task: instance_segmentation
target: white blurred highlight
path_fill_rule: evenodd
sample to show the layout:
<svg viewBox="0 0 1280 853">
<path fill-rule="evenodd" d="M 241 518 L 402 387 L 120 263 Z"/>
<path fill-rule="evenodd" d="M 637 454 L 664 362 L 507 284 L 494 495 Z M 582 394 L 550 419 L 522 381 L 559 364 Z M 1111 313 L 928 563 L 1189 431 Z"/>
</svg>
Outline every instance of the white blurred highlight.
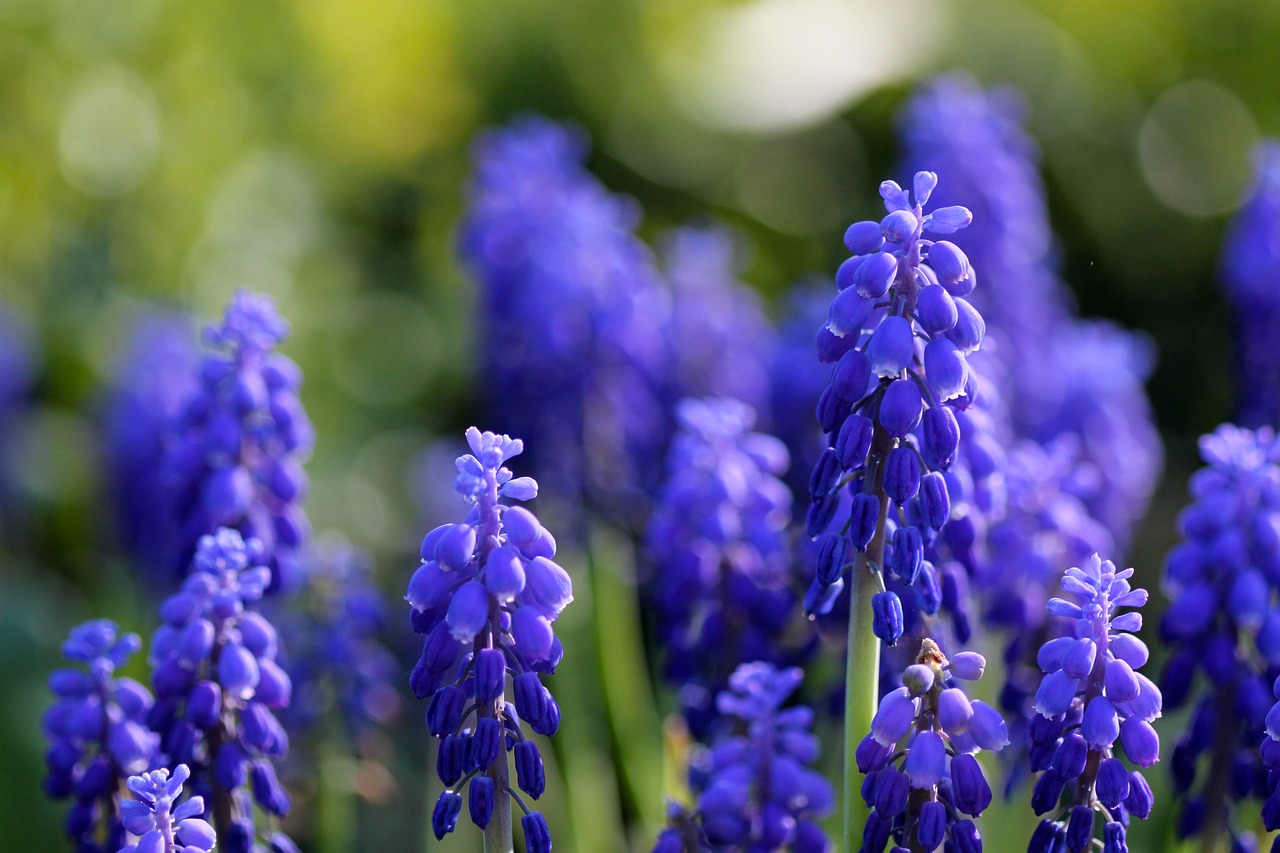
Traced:
<svg viewBox="0 0 1280 853">
<path fill-rule="evenodd" d="M 109 197 L 122 195 L 135 188 L 152 168 L 159 150 L 162 135 L 159 110 L 149 89 L 136 75 L 116 66 L 107 66 L 97 70 L 72 92 L 61 118 L 58 135 L 58 148 L 62 173 L 70 184 L 91 195 Z"/>
<path fill-rule="evenodd" d="M 695 22 L 685 52 L 668 64 L 672 85 L 693 119 L 716 128 L 751 130 L 774 130 L 798 127 L 818 121 L 876 87 L 911 74 L 930 61 L 946 27 L 948 6 L 940 0 L 904 0 L 891 4 L 869 0 L 755 0 L 740 6 L 708 12 Z"/>
</svg>

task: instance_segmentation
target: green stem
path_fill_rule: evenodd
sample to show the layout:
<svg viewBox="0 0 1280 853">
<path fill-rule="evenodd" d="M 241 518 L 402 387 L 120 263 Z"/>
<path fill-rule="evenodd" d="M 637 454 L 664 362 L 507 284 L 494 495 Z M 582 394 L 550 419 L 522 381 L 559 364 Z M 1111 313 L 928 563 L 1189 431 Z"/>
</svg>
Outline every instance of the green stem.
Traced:
<svg viewBox="0 0 1280 853">
<path fill-rule="evenodd" d="M 851 590 L 846 662 L 846 677 L 844 719 L 844 813 L 845 851 L 861 849 L 863 833 L 871 811 L 861 797 L 861 781 L 856 759 L 857 745 L 869 733 L 878 702 L 878 682 L 880 663 L 880 641 L 873 631 L 872 596 L 883 588 L 883 582 L 877 575 L 884 563 L 886 524 L 890 501 L 883 491 L 883 465 L 895 441 L 887 432 L 877 426 L 868 457 L 869 493 L 880 497 L 876 529 L 866 551 L 858 555 L 851 573 Z"/>
<path fill-rule="evenodd" d="M 863 832 L 871 811 L 862 799 L 860 774 L 856 760 L 857 745 L 869 731 L 878 702 L 878 679 L 880 664 L 880 639 L 873 634 L 872 597 L 880 588 L 874 573 L 883 565 L 885 542 L 885 522 L 889 505 L 888 497 L 882 497 L 876 532 L 866 552 L 858 556 L 851 574 L 851 595 L 846 673 L 845 708 L 844 825 L 846 842 L 844 850 L 853 851 L 861 848 Z"/>
</svg>

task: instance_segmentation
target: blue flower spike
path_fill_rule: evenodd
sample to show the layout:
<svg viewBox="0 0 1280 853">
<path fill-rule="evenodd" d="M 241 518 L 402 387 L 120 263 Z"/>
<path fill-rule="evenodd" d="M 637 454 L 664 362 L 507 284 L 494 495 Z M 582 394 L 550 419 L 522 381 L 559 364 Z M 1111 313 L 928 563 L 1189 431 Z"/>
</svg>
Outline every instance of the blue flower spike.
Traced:
<svg viewBox="0 0 1280 853">
<path fill-rule="evenodd" d="M 999 751 L 1009 743 L 1007 727 L 999 712 L 980 700 L 969 700 L 959 682 L 980 680 L 986 665 L 981 655 L 963 651 L 949 661 L 934 641 L 925 637 L 914 663 L 903 672 L 901 686 L 885 695 L 857 752 L 858 769 L 866 776 L 861 791 L 871 813 L 862 837 L 862 853 L 881 853 L 887 845 L 930 853 L 943 847 L 980 853 L 983 842 L 972 819 L 980 816 L 992 802 L 992 791 L 975 756 L 981 750 Z"/>
<path fill-rule="evenodd" d="M 540 678 L 555 671 L 564 653 L 552 625 L 573 599 L 571 578 L 555 561 L 556 541 L 531 512 L 509 502 L 531 500 L 538 495 L 538 485 L 531 477 L 516 477 L 504 464 L 524 450 L 523 441 L 470 427 L 465 433 L 471 452 L 456 459 L 455 490 L 471 507 L 463 522 L 439 526 L 424 537 L 421 550 L 422 563 L 411 577 L 405 598 L 410 605 L 413 629 L 424 636 L 421 655 L 410 676 L 410 687 L 419 699 L 430 699 L 426 715 L 429 730 L 439 741 L 437 772 L 445 787 L 433 811 L 432 828 L 438 839 L 455 830 L 466 790 L 471 822 L 489 833 L 508 826 L 512 799 L 526 812 L 522 820 L 528 853 L 550 850 L 550 834 L 542 814 L 531 811 L 510 786 L 510 762 L 514 760 L 517 788 L 536 801 L 546 789 L 541 753 L 525 729 L 547 736 L 556 733 L 561 710 Z M 493 819 L 501 811 L 507 819 Z"/>
<path fill-rule="evenodd" d="M 1029 728 L 1033 769 L 1042 771 L 1032 793 L 1032 809 L 1043 818 L 1028 847 L 1028 853 L 1083 850 L 1096 841 L 1095 823 L 1101 824 L 1102 836 L 1097 841 L 1106 853 L 1126 851 L 1126 828 L 1132 815 L 1145 820 L 1151 809 L 1150 790 L 1139 771 L 1129 770 L 1113 752 L 1117 740 L 1130 763 L 1144 769 L 1159 760 L 1159 739 L 1150 722 L 1161 715 L 1162 697 L 1156 685 L 1136 670 L 1146 662 L 1146 648 L 1131 635 L 1142 627 L 1141 615 L 1134 610 L 1119 614 L 1120 609 L 1142 607 L 1148 600 L 1147 590 L 1131 588 L 1132 569 L 1118 570 L 1095 554 L 1082 568 L 1068 568 L 1060 585 L 1073 599 L 1053 598 L 1047 604 L 1050 615 L 1070 621 L 1070 633 L 1045 642 L 1037 658 L 1045 674 L 1034 701 L 1039 718 Z"/>
</svg>

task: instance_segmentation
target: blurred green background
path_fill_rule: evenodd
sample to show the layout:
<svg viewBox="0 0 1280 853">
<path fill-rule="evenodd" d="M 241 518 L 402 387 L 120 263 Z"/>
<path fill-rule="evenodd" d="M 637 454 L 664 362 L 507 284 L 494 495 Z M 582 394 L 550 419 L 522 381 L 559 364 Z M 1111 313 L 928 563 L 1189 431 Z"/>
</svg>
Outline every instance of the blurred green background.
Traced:
<svg viewBox="0 0 1280 853">
<path fill-rule="evenodd" d="M 895 112 L 916 82 L 942 70 L 965 68 L 984 83 L 1011 82 L 1026 92 L 1069 281 L 1085 314 L 1110 317 L 1151 334 L 1160 356 L 1149 390 L 1168 448 L 1166 478 L 1130 560 L 1153 586 L 1195 461 L 1194 438 L 1230 415 L 1227 318 L 1215 276 L 1221 232 L 1248 179 L 1250 146 L 1263 134 L 1280 134 L 1280 3 L 1255 2 L 872 0 L 402 0 L 184 3 L 171 0 L 0 0 L 0 302 L 32 321 L 40 362 L 36 409 L 2 438 L 13 450 L 21 498 L 0 551 L 0 848 L 59 847 L 62 809 L 41 797 L 39 715 L 47 703 L 44 681 L 68 627 L 93 615 L 109 615 L 147 636 L 153 623 L 105 529 L 95 412 L 133 312 L 159 299 L 211 320 L 238 285 L 273 294 L 294 330 L 283 349 L 305 369 L 304 403 L 318 430 L 307 509 L 317 530 L 337 527 L 376 556 L 379 582 L 397 602 L 425 528 L 458 507 L 420 499 L 420 472 L 449 459 L 463 427 L 485 419 L 477 407 L 469 319 L 473 293 L 452 252 L 469 167 L 468 142 L 478 129 L 530 109 L 583 124 L 595 141 L 591 166 L 607 185 L 642 202 L 646 235 L 707 215 L 739 227 L 752 248 L 744 278 L 774 297 L 807 272 L 831 272 L 844 255 L 839 235 L 850 220 L 875 214 L 877 181 L 896 172 Z M 338 787 L 357 787 L 361 850 L 417 847 L 427 819 L 428 742 L 415 705 L 382 747 L 390 777 L 334 755 L 324 766 Z M 619 809 L 661 813 L 656 759 L 633 771 L 649 790 L 612 793 L 613 753 L 562 746 L 571 791 L 548 794 L 559 850 L 624 849 L 615 821 Z M 626 618 L 626 590 L 590 590 L 583 581 L 571 634 L 590 638 L 593 617 Z M 587 709 L 600 702 L 602 664 L 580 667 L 571 659 L 552 687 Z M 561 741 L 607 737 L 567 715 Z M 606 659 L 635 662 L 640 650 L 605 646 Z M 659 743 L 656 730 L 623 733 L 646 748 Z M 474 848 L 477 835 L 461 831 L 452 849 Z M 627 725 L 652 722 L 643 701 Z M 304 795 L 299 820 L 315 814 Z"/>
</svg>

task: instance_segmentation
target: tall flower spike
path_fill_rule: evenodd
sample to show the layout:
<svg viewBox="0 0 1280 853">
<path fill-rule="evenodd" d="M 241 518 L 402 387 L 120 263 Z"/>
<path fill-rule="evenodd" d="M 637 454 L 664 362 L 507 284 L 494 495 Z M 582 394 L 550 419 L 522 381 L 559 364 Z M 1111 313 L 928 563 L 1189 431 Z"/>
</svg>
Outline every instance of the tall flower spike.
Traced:
<svg viewBox="0 0 1280 853">
<path fill-rule="evenodd" d="M 136 318 L 126 348 L 114 370 L 104 416 L 106 464 L 120 539 L 126 551 L 131 554 L 155 589 L 172 591 L 172 542 L 161 522 L 173 512 L 166 488 L 165 449 L 172 436 L 175 421 L 198 390 L 199 351 L 191 320 L 186 315 L 152 310 Z"/>
<path fill-rule="evenodd" d="M 928 853 L 943 848 L 981 853 L 983 842 L 974 822 L 991 803 L 993 795 L 975 755 L 980 750 L 1001 750 L 1009 741 L 1006 725 L 998 711 L 979 700 L 969 700 L 959 682 L 981 679 L 986 661 L 974 652 L 962 652 L 949 661 L 933 641 L 925 638 L 915 663 L 902 674 L 902 686 L 889 692 L 880 702 L 869 733 L 857 747 L 858 767 L 866 776 L 861 793 L 872 812 L 862 835 L 862 853 L 880 853 L 892 840 L 895 852 L 902 848 Z"/>
<path fill-rule="evenodd" d="M 258 539 L 263 549 L 262 558 L 271 570 L 271 591 L 294 588 L 299 580 L 299 555 L 309 536 L 309 524 L 300 506 L 308 484 L 302 465 L 313 444 L 312 428 L 297 396 L 302 374 L 295 363 L 272 349 L 287 336 L 288 324 L 278 315 L 273 299 L 240 289 L 227 306 L 222 324 L 205 329 L 205 343 L 221 352 L 206 356 L 200 367 L 200 384 L 178 419 L 165 461 L 165 476 L 171 488 L 166 501 L 176 509 L 175 568 L 185 572 L 201 538 L 221 527 L 235 528 L 243 537 Z"/>
<path fill-rule="evenodd" d="M 767 663 L 753 662 L 738 667 L 717 697 L 717 709 L 725 721 L 732 721 L 738 730 L 719 737 L 711 747 L 698 755 L 690 772 L 690 787 L 699 800 L 693 813 L 673 804 L 669 814 L 670 827 L 659 836 L 654 853 L 695 850 L 716 853 L 744 850 L 801 853 L 826 853 L 832 847 L 818 823 L 834 805 L 834 794 L 826 780 L 810 767 L 821 749 L 812 731 L 813 715 L 808 707 L 781 708 L 803 678 L 799 668 L 780 670 Z"/>
<path fill-rule="evenodd" d="M 216 841 L 216 834 L 212 826 L 201 817 L 205 810 L 203 799 L 197 794 L 178 805 L 184 783 L 191 775 L 185 763 L 175 766 L 171 777 L 166 767 L 129 777 L 127 787 L 137 799 L 121 803 L 124 827 L 139 840 L 120 848 L 119 853 L 211 853 Z"/>
<path fill-rule="evenodd" d="M 1255 153 L 1255 177 L 1247 198 L 1230 228 L 1221 259 L 1221 275 L 1233 308 L 1237 421 L 1246 428 L 1280 424 L 1280 285 L 1280 181 L 1280 140 L 1268 139 L 1259 144 Z"/>
<path fill-rule="evenodd" d="M 963 254 L 949 242 L 926 238 L 924 234 L 949 235 L 967 226 L 972 216 L 962 207 L 946 207 L 923 213 L 938 178 L 930 172 L 918 172 L 913 183 L 914 196 L 889 180 L 879 188 L 889 214 L 880 222 L 855 222 L 846 232 L 845 243 L 853 254 L 836 275 L 839 292 L 830 305 L 827 322 L 818 334 L 819 357 L 835 363 L 831 381 L 818 403 L 818 417 L 829 446 L 813 470 L 807 525 L 811 537 L 829 529 L 840 510 L 844 486 L 855 496 L 842 529 L 848 537 L 846 553 L 866 552 L 864 571 L 875 572 L 880 588 L 886 587 L 884 549 L 889 530 L 885 520 L 917 530 L 921 543 L 932 543 L 951 515 L 951 499 L 944 474 L 959 445 L 962 433 L 953 412 L 968 406 L 973 388 L 966 355 L 981 345 L 983 320 L 965 299 L 977 281 Z M 885 591 L 877 604 L 876 636 L 892 646 L 901 635 L 902 620 L 887 615 L 903 613 L 897 592 Z M 842 580 L 837 573 L 815 577 L 806 602 L 810 613 L 823 613 L 835 601 L 830 589 Z M 938 581 L 932 564 L 911 579 L 918 594 Z M 927 307 L 934 303 L 955 309 L 940 319 Z"/>
<path fill-rule="evenodd" d="M 152 694 L 134 680 L 114 674 L 141 646 L 137 634 L 119 634 L 116 624 L 108 620 L 94 620 L 75 627 L 62 648 L 65 658 L 84 666 L 60 669 L 51 674 L 49 685 L 57 700 L 44 714 L 42 728 L 51 745 L 46 753 L 47 773 L 44 783 L 45 792 L 54 799 L 74 798 L 64 828 L 78 850 L 114 853 L 126 842 L 118 808 L 119 787 L 126 776 L 146 770 L 156 758 L 157 740 L 144 721 L 152 706 Z"/>
<path fill-rule="evenodd" d="M 401 711 L 400 693 L 392 683 L 400 677 L 401 666 L 383 641 L 387 623 L 386 600 L 372 578 L 371 558 L 336 532 L 320 535 L 306 558 L 307 572 L 301 588 L 283 606 L 272 608 L 272 620 L 288 640 L 281 652 L 281 661 L 294 686 L 293 700 L 282 716 L 290 730 L 309 730 L 325 715 L 336 715 L 342 722 L 351 745 L 359 745 L 361 734 L 391 721 Z"/>
<path fill-rule="evenodd" d="M 634 232 L 640 212 L 632 200 L 612 195 L 583 167 L 588 145 L 582 132 L 530 115 L 481 135 L 474 148 L 475 167 L 467 216 L 461 228 L 459 252 L 479 284 L 481 360 L 488 402 L 502 428 L 529 437 L 532 466 L 557 498 L 570 503 L 589 489 L 618 516 L 631 516 L 640 488 L 652 488 L 670 428 L 662 397 L 671 358 L 664 329 L 671 307 L 649 250 Z"/>
<path fill-rule="evenodd" d="M 1095 551 L 1113 548 L 1108 529 L 1094 519 L 1078 498 L 1064 489 L 1078 455 L 1063 441 L 1045 447 L 1023 439 L 1010 448 L 1002 473 L 1007 498 L 1003 515 L 993 521 L 985 535 L 986 554 L 974 579 L 974 589 L 981 601 L 983 625 L 1004 634 L 1004 682 L 998 702 L 1013 731 L 1013 745 L 1001 755 L 1006 772 L 1006 791 L 1013 791 L 1029 774 L 1026 726 L 1042 673 L 1035 660 L 1042 642 L 1064 634 L 1069 627 L 1049 617 L 1045 605 L 1061 577 L 1061 566 L 1084 564 Z"/>
<path fill-rule="evenodd" d="M 734 399 L 683 400 L 679 408 L 680 425 L 668 461 L 669 477 L 661 491 L 645 538 L 654 574 L 650 585 L 657 619 L 659 641 L 666 647 L 665 676 L 680 687 L 684 713 L 695 736 L 702 737 L 715 713 L 713 697 L 723 689 L 736 666 L 752 659 L 780 663 L 789 655 L 780 642 L 798 603 L 792 590 L 786 529 L 790 519 L 791 493 L 777 476 L 787 469 L 787 450 L 777 438 L 750 430 L 754 420 L 752 409 Z M 716 655 L 704 654 L 710 647 L 718 650 Z"/>
<path fill-rule="evenodd" d="M 674 392 L 680 397 L 728 397 L 742 401 L 767 420 L 771 386 L 768 365 L 772 355 L 774 334 L 768 320 L 759 293 L 737 279 L 739 261 L 736 250 L 736 234 L 724 228 L 685 228 L 677 229 L 667 237 L 662 255 L 673 295 L 669 339 L 680 343 L 674 349 Z"/>
<path fill-rule="evenodd" d="M 1168 554 L 1162 586 L 1172 601 L 1161 621 L 1161 637 L 1172 651 L 1160 681 L 1170 709 L 1193 703 L 1193 723 L 1175 744 L 1170 763 L 1175 790 L 1185 799 L 1177 828 L 1180 835 L 1216 838 L 1241 831 L 1253 821 L 1247 814 L 1237 821 L 1232 813 L 1233 803 L 1268 792 L 1267 771 L 1257 760 L 1271 699 L 1271 676 L 1280 664 L 1280 611 L 1277 607 L 1277 571 L 1280 565 L 1280 445 L 1270 427 L 1252 431 L 1225 424 L 1199 441 L 1206 467 L 1193 474 L 1188 485 L 1194 502 L 1178 517 L 1184 541 Z"/>
<path fill-rule="evenodd" d="M 933 80 L 910 100 L 901 118 L 907 165 L 935 170 L 940 180 L 934 203 L 962 202 L 974 212 L 974 225 L 951 239 L 981 273 L 983 286 L 970 297 L 999 339 L 1000 351 L 985 354 L 980 366 L 985 375 L 1004 377 L 999 388 L 1018 436 L 1046 443 L 1059 436 L 1071 436 L 1080 446 L 1079 475 L 1068 484 L 1122 548 L 1130 539 L 1134 525 L 1143 515 L 1162 465 L 1161 444 L 1143 386 L 1153 364 L 1152 348 L 1145 339 L 1106 323 L 1078 321 L 1069 289 L 1060 279 L 1035 144 L 1023 126 L 1024 106 L 1017 92 L 1006 88 L 985 91 L 966 75 L 952 74 Z"/>
<path fill-rule="evenodd" d="M 1159 760 L 1159 739 L 1150 722 L 1161 715 L 1162 697 L 1155 685 L 1136 670 L 1147 662 L 1147 649 L 1131 632 L 1141 629 L 1142 618 L 1138 612 L 1116 613 L 1121 608 L 1138 608 L 1147 602 L 1147 591 L 1130 587 L 1131 568 L 1117 572 L 1112 561 L 1103 561 L 1095 553 L 1084 567 L 1067 569 L 1061 588 L 1077 600 L 1051 599 L 1047 606 L 1049 614 L 1073 622 L 1072 634 L 1050 640 L 1040 649 L 1039 662 L 1045 673 L 1034 700 L 1039 718 L 1030 725 L 1032 768 L 1041 772 L 1030 801 L 1036 814 L 1044 816 L 1029 845 L 1028 853 L 1048 853 L 1060 850 L 1079 853 L 1095 842 L 1095 815 L 1101 815 L 1103 826 L 1100 842 L 1105 853 L 1126 852 L 1125 835 L 1130 816 L 1146 819 L 1153 807 L 1150 789 L 1138 770 L 1129 771 L 1113 752 L 1117 739 L 1131 763 L 1145 768 Z"/>
<path fill-rule="evenodd" d="M 561 710 L 539 677 L 554 672 L 564 653 L 552 625 L 573 598 L 571 579 L 555 561 L 556 541 L 530 511 L 501 501 L 529 501 L 538 495 L 538 484 L 530 477 L 514 477 L 504 463 L 523 451 L 523 441 L 470 427 L 465 434 L 472 453 L 458 458 L 455 490 L 472 506 L 464 521 L 435 528 L 422 540 L 422 564 L 409 581 L 407 594 L 414 631 L 425 635 L 421 656 L 410 676 L 410 687 L 419 699 L 430 697 L 426 722 L 439 743 L 437 772 L 447 789 L 439 796 L 431 822 L 437 839 L 454 830 L 468 786 L 469 816 L 495 843 L 510 845 L 510 803 L 513 798 L 526 813 L 522 820 L 527 853 L 550 851 L 550 837 L 542 814 L 531 812 L 511 788 L 508 752 L 513 756 L 518 787 L 535 800 L 544 793 L 545 779 L 540 751 L 523 727 L 550 737 L 558 728 Z"/>
<path fill-rule="evenodd" d="M 271 570 L 261 563 L 263 548 L 257 540 L 244 541 L 234 529 L 222 528 L 200 539 L 191 571 L 180 590 L 161 605 L 162 626 L 154 634 L 151 647 L 152 679 L 157 698 L 150 717 L 152 728 L 161 735 L 161 746 L 172 769 L 183 763 L 191 769 L 191 789 L 205 801 L 205 818 L 216 826 L 224 853 L 250 853 L 261 833 L 255 818 L 255 805 L 272 819 L 285 816 L 290 811 L 290 797 L 278 779 L 273 762 L 286 756 L 289 738 L 275 713 L 289 704 L 293 685 L 277 661 L 277 632 L 257 607 L 271 579 Z M 290 850 L 293 843 L 279 833 L 270 835 L 271 844 Z"/>
</svg>

